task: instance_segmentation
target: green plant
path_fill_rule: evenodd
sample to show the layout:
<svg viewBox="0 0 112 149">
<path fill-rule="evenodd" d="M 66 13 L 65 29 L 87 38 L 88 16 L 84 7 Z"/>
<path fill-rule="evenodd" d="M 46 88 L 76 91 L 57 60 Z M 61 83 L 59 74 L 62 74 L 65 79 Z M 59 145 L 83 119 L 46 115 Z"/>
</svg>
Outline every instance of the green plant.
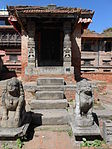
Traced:
<svg viewBox="0 0 112 149">
<path fill-rule="evenodd" d="M 86 139 L 86 138 L 81 139 L 84 141 L 79 145 L 82 147 L 90 147 L 91 146 L 91 142 L 90 144 Z"/>
<path fill-rule="evenodd" d="M 88 142 L 86 139 L 86 138 L 81 139 L 84 141 L 79 145 L 82 147 L 101 147 L 103 143 L 104 145 L 105 143 L 106 142 L 99 140 L 97 140 L 97 139 L 92 142 Z"/>
<path fill-rule="evenodd" d="M 67 131 L 69 136 L 72 137 L 73 134 L 72 129 L 68 129 Z"/>
<path fill-rule="evenodd" d="M 100 140 L 94 140 L 94 142 L 92 144 L 93 147 L 98 147 L 102 146 L 102 141 Z"/>
<path fill-rule="evenodd" d="M 6 144 L 5 142 L 2 146 L 3 149 L 9 149 L 8 146 L 7 142 Z"/>
<path fill-rule="evenodd" d="M 21 149 L 23 145 L 23 143 L 19 137 L 16 142 L 18 148 Z"/>
</svg>

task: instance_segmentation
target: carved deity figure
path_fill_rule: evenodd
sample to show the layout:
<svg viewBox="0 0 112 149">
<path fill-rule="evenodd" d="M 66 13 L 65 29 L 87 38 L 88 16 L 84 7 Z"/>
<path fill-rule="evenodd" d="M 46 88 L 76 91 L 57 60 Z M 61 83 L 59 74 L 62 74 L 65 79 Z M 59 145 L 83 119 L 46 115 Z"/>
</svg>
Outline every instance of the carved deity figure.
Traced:
<svg viewBox="0 0 112 149">
<path fill-rule="evenodd" d="M 75 122 L 77 126 L 89 126 L 93 125 L 93 118 L 92 114 L 93 108 L 93 90 L 91 84 L 85 79 L 81 80 L 81 81 L 77 83 L 76 88 L 76 101 L 75 116 Z"/>
<path fill-rule="evenodd" d="M 22 84 L 21 80 L 20 82 L 16 77 L 11 78 L 9 81 L 7 81 L 6 87 L 3 92 L 2 95 L 2 108 L 3 108 L 2 112 L 3 112 L 2 116 L 1 127 L 17 127 L 21 126 L 23 119 L 23 118 L 25 115 L 25 107 L 24 92 Z"/>
</svg>

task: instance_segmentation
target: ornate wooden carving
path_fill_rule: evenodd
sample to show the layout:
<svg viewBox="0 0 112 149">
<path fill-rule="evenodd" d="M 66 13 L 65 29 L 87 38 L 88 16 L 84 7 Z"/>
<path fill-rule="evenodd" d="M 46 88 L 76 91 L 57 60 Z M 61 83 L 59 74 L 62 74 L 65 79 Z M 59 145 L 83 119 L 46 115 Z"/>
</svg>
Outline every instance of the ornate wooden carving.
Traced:
<svg viewBox="0 0 112 149">
<path fill-rule="evenodd" d="M 9 44 L 11 45 L 16 44 L 14 45 L 18 44 L 21 44 L 21 38 L 19 34 L 15 32 L 5 32 L 1 31 L 0 34 L 0 45 L 9 45 Z"/>
</svg>

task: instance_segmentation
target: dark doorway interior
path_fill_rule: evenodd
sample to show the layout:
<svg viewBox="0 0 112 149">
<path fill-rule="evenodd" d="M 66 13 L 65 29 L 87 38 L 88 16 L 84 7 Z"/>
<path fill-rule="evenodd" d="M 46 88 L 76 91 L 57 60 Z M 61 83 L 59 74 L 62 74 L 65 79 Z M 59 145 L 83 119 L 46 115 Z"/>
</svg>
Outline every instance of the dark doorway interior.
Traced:
<svg viewBox="0 0 112 149">
<path fill-rule="evenodd" d="M 39 62 L 39 66 L 61 66 L 62 64 L 62 51 L 61 44 L 60 35 L 60 31 L 57 29 L 43 29 L 41 32 L 40 47 L 40 51 L 39 55 L 40 53 Z"/>
</svg>

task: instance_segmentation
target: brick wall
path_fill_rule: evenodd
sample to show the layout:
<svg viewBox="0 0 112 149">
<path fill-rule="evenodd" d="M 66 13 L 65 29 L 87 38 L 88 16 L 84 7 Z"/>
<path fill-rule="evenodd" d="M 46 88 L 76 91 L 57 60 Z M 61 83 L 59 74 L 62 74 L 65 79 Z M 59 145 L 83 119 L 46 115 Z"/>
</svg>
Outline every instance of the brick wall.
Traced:
<svg viewBox="0 0 112 149">
<path fill-rule="evenodd" d="M 21 69 L 22 67 L 21 74 L 22 78 L 23 77 L 25 73 L 25 67 L 27 66 L 28 60 L 28 37 L 24 31 L 22 32 L 21 43 Z"/>
<path fill-rule="evenodd" d="M 90 80 L 94 80 L 105 81 L 109 83 L 112 83 L 112 73 L 102 72 L 104 73 L 97 73 L 94 72 L 90 73 L 82 73 L 81 77 L 84 78 L 86 78 Z"/>
<path fill-rule="evenodd" d="M 64 78 L 64 79 L 67 85 L 68 84 L 75 84 L 76 82 L 74 78 L 74 74 L 70 75 L 66 74 L 58 75 L 48 74 L 46 75 L 40 75 L 36 76 L 38 75 L 32 76 L 24 75 L 24 78 L 22 78 L 24 82 L 28 82 L 26 81 L 30 82 L 31 81 L 35 81 L 39 78 L 43 78 L 46 77 L 53 78 L 57 77 L 58 78 Z"/>
</svg>

